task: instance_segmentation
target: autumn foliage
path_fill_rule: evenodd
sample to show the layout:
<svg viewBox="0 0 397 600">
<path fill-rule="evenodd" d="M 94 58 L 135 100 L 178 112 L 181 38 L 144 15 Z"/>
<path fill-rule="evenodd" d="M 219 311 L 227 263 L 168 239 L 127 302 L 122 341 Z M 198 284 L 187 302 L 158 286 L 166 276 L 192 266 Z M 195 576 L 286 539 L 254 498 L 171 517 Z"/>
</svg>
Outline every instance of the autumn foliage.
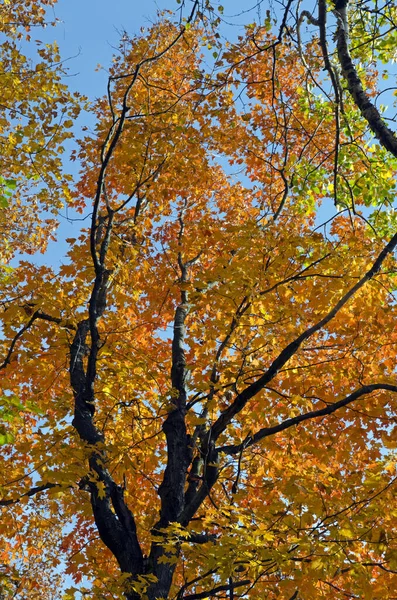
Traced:
<svg viewBox="0 0 397 600">
<path fill-rule="evenodd" d="M 123 40 L 110 68 L 108 94 L 91 104 L 66 90 L 57 46 L 39 45 L 37 65 L 20 53 L 19 40 L 29 43 L 30 28 L 45 23 L 47 2 L 31 2 L 4 2 L 0 10 L 2 32 L 0 126 L 2 166 L 0 298 L 1 312 L 0 597 L 25 599 L 124 598 L 130 600 L 226 598 L 297 600 L 358 598 L 392 600 L 397 586 L 396 427 L 396 231 L 395 194 L 397 146 L 392 117 L 378 103 L 394 52 L 396 9 L 392 4 L 319 2 L 311 14 L 290 0 L 274 14 L 270 9 L 227 41 L 223 7 L 197 1 L 165 15 L 138 37 Z M 55 235 L 56 216 L 64 205 L 86 219 L 61 266 L 26 260 Z M 96 115 L 95 131 L 84 131 L 71 159 L 79 164 L 80 176 L 76 182 L 67 174 L 69 158 L 60 156 L 81 107 Z"/>
</svg>

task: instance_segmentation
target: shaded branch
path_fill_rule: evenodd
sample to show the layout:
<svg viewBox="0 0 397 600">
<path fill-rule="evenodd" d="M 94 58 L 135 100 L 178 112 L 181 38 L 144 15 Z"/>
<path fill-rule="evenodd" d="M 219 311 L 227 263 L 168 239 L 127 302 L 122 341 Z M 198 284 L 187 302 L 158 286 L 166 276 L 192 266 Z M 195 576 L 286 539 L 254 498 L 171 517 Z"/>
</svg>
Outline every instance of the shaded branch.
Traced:
<svg viewBox="0 0 397 600">
<path fill-rule="evenodd" d="M 377 390 L 385 390 L 397 393 L 397 386 L 389 384 L 371 384 L 360 388 L 343 399 L 328 406 L 322 409 L 311 411 L 307 413 L 295 416 L 271 427 L 263 428 L 253 435 L 248 437 L 243 443 L 237 445 L 220 447 L 217 451 L 227 454 L 236 454 L 240 453 L 245 449 L 257 443 L 263 439 L 297 425 L 302 422 L 313 419 L 329 415 L 346 406 L 363 396 Z"/>
<path fill-rule="evenodd" d="M 68 330 L 75 331 L 77 328 L 75 324 L 62 318 L 53 316 L 39 309 L 35 313 L 37 319 L 45 320 L 45 321 L 54 323 L 59 325 L 63 328 Z M 35 307 L 35 303 L 28 303 L 26 306 L 33 308 Z"/>
<path fill-rule="evenodd" d="M 19 503 L 23 498 L 30 497 L 47 490 L 57 487 L 62 487 L 62 484 L 50 483 L 49 482 L 39 486 L 35 486 L 28 491 L 24 493 L 20 496 L 18 498 L 5 500 L 6 499 L 0 500 L 0 506 L 7 506 Z"/>
<path fill-rule="evenodd" d="M 250 584 L 252 582 L 249 580 L 243 580 L 239 582 L 233 582 L 232 584 L 222 585 L 215 587 L 210 590 L 184 596 L 183 595 L 183 600 L 198 600 L 207 598 L 215 596 L 219 592 L 225 591 L 229 591 L 232 589 Z"/>
<path fill-rule="evenodd" d="M 97 476 L 97 481 L 87 480 L 86 487 L 90 494 L 92 508 L 96 525 L 102 540 L 115 556 L 123 572 L 132 573 L 141 573 L 143 566 L 143 557 L 136 533 L 136 528 L 133 516 L 123 498 L 123 489 L 115 483 L 106 467 L 107 457 L 103 447 L 104 438 L 102 433 L 98 430 L 93 421 L 94 408 L 90 400 L 92 392 L 87 392 L 86 386 L 87 380 L 84 368 L 84 357 L 87 351 L 86 341 L 89 330 L 89 320 L 85 319 L 78 324 L 77 331 L 71 346 L 70 367 L 70 377 L 75 399 L 75 406 L 73 424 L 80 438 L 94 448 L 89 460 L 90 471 Z"/>
<path fill-rule="evenodd" d="M 188 373 L 184 348 L 185 330 L 185 322 L 188 312 L 188 294 L 185 288 L 188 281 L 188 269 L 198 259 L 200 255 L 189 261 L 184 262 L 180 250 L 178 256 L 178 264 L 180 271 L 180 302 L 176 308 L 174 318 L 172 346 L 171 381 L 172 386 L 171 397 L 172 408 L 164 422 L 163 427 L 167 443 L 167 461 L 162 482 L 158 491 L 161 501 L 160 518 L 152 530 L 155 540 L 152 544 L 149 561 L 154 573 L 158 578 L 163 590 L 170 587 L 175 566 L 171 567 L 160 562 L 160 558 L 165 554 L 162 544 L 165 537 L 163 531 L 171 522 L 178 521 L 185 505 L 185 493 L 186 475 L 193 456 L 191 445 L 191 438 L 187 433 L 185 418 L 187 410 L 187 381 Z M 178 243 L 181 248 L 185 224 L 183 218 L 184 208 L 179 215 L 179 226 Z M 161 596 L 165 594 L 159 590 Z"/>
<path fill-rule="evenodd" d="M 68 322 L 61 318 L 52 316 L 40 310 L 36 310 L 31 316 L 29 320 L 17 333 L 12 340 L 8 351 L 5 359 L 0 365 L 0 369 L 5 369 L 10 362 L 16 345 L 18 341 L 28 329 L 32 326 L 35 321 L 40 319 L 58 324 L 64 328 L 71 330 L 76 330 L 76 326 Z M 26 307 L 31 311 L 35 304 L 27 304 Z"/>
<path fill-rule="evenodd" d="M 392 253 L 397 245 L 397 235 L 396 233 L 379 254 L 372 266 L 367 272 L 351 289 L 347 291 L 331 310 L 321 319 L 302 333 L 289 344 L 285 347 L 263 375 L 237 395 L 233 403 L 224 411 L 221 414 L 212 427 L 211 436 L 215 441 L 226 428 L 233 418 L 237 414 L 242 410 L 249 400 L 253 397 L 267 385 L 298 350 L 304 341 L 308 339 L 314 334 L 328 324 L 360 289 L 377 274 L 388 255 Z"/>
<path fill-rule="evenodd" d="M 177 594 L 175 598 L 175 600 L 183 600 L 183 595 L 186 590 L 190 587 L 198 583 L 203 581 L 206 578 L 216 573 L 216 569 L 211 569 L 203 574 L 191 580 L 186 582 L 180 589 Z"/>
<path fill-rule="evenodd" d="M 5 369 L 10 362 L 12 354 L 16 345 L 18 341 L 23 335 L 32 325 L 37 318 L 37 313 L 34 313 L 29 320 L 28 323 L 23 326 L 16 334 L 12 340 L 9 349 L 5 358 L 2 364 L 0 364 L 0 369 Z"/>
<path fill-rule="evenodd" d="M 197 544 L 204 544 L 210 542 L 215 542 L 217 538 L 216 534 L 200 533 L 191 532 L 188 538 L 185 539 L 185 541 Z"/>
</svg>

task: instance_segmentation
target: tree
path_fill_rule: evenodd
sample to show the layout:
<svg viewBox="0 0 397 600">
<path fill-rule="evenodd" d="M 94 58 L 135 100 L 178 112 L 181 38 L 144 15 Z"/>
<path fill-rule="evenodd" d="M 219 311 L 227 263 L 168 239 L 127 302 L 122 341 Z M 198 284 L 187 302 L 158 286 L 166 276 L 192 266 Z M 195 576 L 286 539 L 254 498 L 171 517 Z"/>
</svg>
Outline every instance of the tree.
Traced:
<svg viewBox="0 0 397 600">
<path fill-rule="evenodd" d="M 64 150 L 64 142 L 71 136 L 70 129 L 79 111 L 79 95 L 72 96 L 61 81 L 64 71 L 56 43 L 44 44 L 39 39 L 35 41 L 37 61 L 27 57 L 23 50 L 30 41 L 31 32 L 51 24 L 46 21 L 45 7 L 54 3 L 47 0 L 42 2 L 13 0 L 13 2 L 5 1 L 0 8 L 0 29 L 3 39 L 0 49 L 1 94 L 0 99 L 0 136 L 2 161 L 0 187 L 0 230 L 2 234 L 1 263 L 5 266 L 16 252 L 25 252 L 31 254 L 39 250 L 43 252 L 56 227 L 56 216 L 69 196 L 70 177 L 63 175 L 60 156 Z"/>
<path fill-rule="evenodd" d="M 110 70 L 108 96 L 95 102 L 96 130 L 85 136 L 73 157 L 82 167 L 70 204 L 91 218 L 78 239 L 71 239 L 68 260 L 59 270 L 24 261 L 2 280 L 2 400 L 13 420 L 4 426 L 2 463 L 2 561 L 10 570 L 30 561 L 47 575 L 39 582 L 33 566 L 18 582 L 17 598 L 51 597 L 56 565 L 65 560 L 75 583 L 62 597 L 108 598 L 147 599 L 253 598 L 308 599 L 321 598 L 392 598 L 396 587 L 397 564 L 395 491 L 396 405 L 396 261 L 393 254 L 397 241 L 394 205 L 397 148 L 392 119 L 376 102 L 382 91 L 381 61 L 388 65 L 394 51 L 396 8 L 392 3 L 318 3 L 311 13 L 289 0 L 277 16 L 272 13 L 247 26 L 237 41 L 223 41 L 222 9 L 194 2 L 189 13 L 167 14 L 138 37 L 124 40 Z M 22 202 L 9 208 L 15 219 L 27 205 Z M 46 101 L 45 90 L 37 89 L 37 102 Z M 15 247 L 24 249 L 25 235 Z"/>
<path fill-rule="evenodd" d="M 5 0 L 0 7 L 0 72 L 1 80 L 0 103 L 0 136 L 1 158 L 0 183 L 0 271 L 1 303 L 5 326 L 16 327 L 11 313 L 19 310 L 18 292 L 13 290 L 13 271 L 11 262 L 16 253 L 33 254 L 38 251 L 45 252 L 49 240 L 54 238 L 58 212 L 70 196 L 69 187 L 71 179 L 63 170 L 60 156 L 64 149 L 64 142 L 71 136 L 70 129 L 79 111 L 79 95 L 72 96 L 62 82 L 63 67 L 56 44 L 45 44 L 37 40 L 31 44 L 30 35 L 49 24 L 44 9 L 54 3 L 50 1 L 37 2 L 16 0 Z M 0 598 L 8 598 L 34 590 L 44 598 L 54 597 L 51 593 L 51 585 L 60 586 L 60 574 L 52 574 L 50 580 L 44 566 L 55 535 L 55 528 L 38 527 L 29 517 L 29 535 L 33 535 L 36 549 L 28 551 L 20 545 L 20 537 L 25 530 L 26 516 L 18 512 L 1 516 L 1 530 L 6 539 L 2 542 L 0 565 Z M 22 393 L 21 399 L 9 392 L 7 380 L 2 377 L 0 405 L 0 443 L 4 450 L 1 458 L 3 471 L 1 496 L 9 496 L 8 482 L 22 474 L 19 464 L 13 465 L 14 450 L 12 444 L 21 427 L 29 427 L 27 414 L 38 414 L 41 410 Z M 3 376 L 14 349 L 13 344 L 1 359 Z M 27 57 L 29 45 L 35 46 L 29 54 L 37 59 Z M 4 345 L 7 335 L 4 330 Z"/>
</svg>

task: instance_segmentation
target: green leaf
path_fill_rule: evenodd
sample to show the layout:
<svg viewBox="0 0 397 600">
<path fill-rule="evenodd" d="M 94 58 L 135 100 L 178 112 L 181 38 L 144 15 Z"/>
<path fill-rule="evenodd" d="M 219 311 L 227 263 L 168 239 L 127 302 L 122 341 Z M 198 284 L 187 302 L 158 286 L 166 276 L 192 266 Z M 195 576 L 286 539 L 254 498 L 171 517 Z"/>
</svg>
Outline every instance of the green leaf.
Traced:
<svg viewBox="0 0 397 600">
<path fill-rule="evenodd" d="M 6 185 L 9 189 L 13 190 L 17 189 L 16 188 L 17 183 L 15 179 L 7 179 L 6 181 Z"/>
<path fill-rule="evenodd" d="M 9 433 L 1 433 L 0 436 L 0 446 L 13 443 L 15 439 L 13 435 Z"/>
</svg>

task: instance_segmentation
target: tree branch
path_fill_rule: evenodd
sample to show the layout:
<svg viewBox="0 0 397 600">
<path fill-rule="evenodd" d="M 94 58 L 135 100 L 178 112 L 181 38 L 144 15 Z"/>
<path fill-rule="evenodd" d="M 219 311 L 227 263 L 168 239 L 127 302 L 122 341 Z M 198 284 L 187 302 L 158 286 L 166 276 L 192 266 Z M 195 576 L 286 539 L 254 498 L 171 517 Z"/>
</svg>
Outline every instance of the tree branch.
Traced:
<svg viewBox="0 0 397 600">
<path fill-rule="evenodd" d="M 211 439 L 216 440 L 219 436 L 226 428 L 236 414 L 240 412 L 251 398 L 264 388 L 275 376 L 278 372 L 290 359 L 297 351 L 304 342 L 330 322 L 338 313 L 361 288 L 377 274 L 388 255 L 391 254 L 397 245 L 397 235 L 396 233 L 379 254 L 372 266 L 367 272 L 351 289 L 347 291 L 331 310 L 321 319 L 302 333 L 294 340 L 284 348 L 265 373 L 254 382 L 237 395 L 234 401 L 219 417 L 212 427 L 211 434 Z"/>
<path fill-rule="evenodd" d="M 217 538 L 216 534 L 200 533 L 191 532 L 188 538 L 183 538 L 186 540 L 185 541 L 197 544 L 204 544 L 210 542 L 215 542 Z"/>
<path fill-rule="evenodd" d="M 244 408 L 248 401 L 266 386 L 297 351 L 305 340 L 328 324 L 356 293 L 377 274 L 386 258 L 397 247 L 397 234 L 395 234 L 389 242 L 382 250 L 367 273 L 351 288 L 343 296 L 327 314 L 315 324 L 307 329 L 283 349 L 264 374 L 239 394 L 234 401 L 219 417 L 206 434 L 206 442 L 201 450 L 206 457 L 208 466 L 204 472 L 203 483 L 190 501 L 181 515 L 180 520 L 182 524 L 188 523 L 208 495 L 209 491 L 216 481 L 219 475 L 218 464 L 220 451 L 226 452 L 225 448 L 215 448 L 215 441 L 226 428 L 234 417 Z M 310 417 L 303 415 L 296 417 L 297 421 L 290 420 L 274 427 L 268 435 L 275 433 L 309 418 L 323 415 L 319 413 Z M 377 389 L 389 389 L 393 391 L 397 391 L 396 387 L 385 384 L 372 384 L 376 387 L 364 386 L 365 391 L 350 399 L 347 404 L 363 393 L 368 393 Z M 333 405 L 322 410 L 333 412 L 345 404 L 339 406 Z M 236 446 L 237 452 L 241 451 L 241 445 Z M 262 435 L 262 430 L 256 435 Z M 234 453 L 235 447 L 231 447 L 234 451 L 228 453 Z M 265 431 L 262 437 L 267 436 Z"/>
<path fill-rule="evenodd" d="M 89 465 L 92 472 L 98 477 L 98 481 L 87 481 L 87 487 L 90 494 L 92 508 L 96 525 L 101 538 L 115 556 L 123 572 L 135 574 L 142 572 L 143 564 L 143 556 L 138 540 L 133 515 L 124 501 L 122 488 L 115 483 L 106 467 L 107 458 L 104 449 L 94 449 L 89 459 Z M 73 425 L 82 440 L 95 448 L 104 441 L 103 434 L 99 432 L 93 421 L 94 407 L 88 400 L 92 397 L 86 391 L 87 380 L 84 368 L 83 360 L 87 350 L 86 341 L 89 330 L 89 320 L 85 319 L 78 324 L 77 331 L 71 346 L 70 367 L 70 378 L 75 398 L 75 407 Z M 97 483 L 101 483 L 103 487 L 100 492 Z"/>
<path fill-rule="evenodd" d="M 22 336 L 32 325 L 37 318 L 37 313 L 34 313 L 30 318 L 28 322 L 18 331 L 12 340 L 9 349 L 5 358 L 2 364 L 0 364 L 0 369 L 5 369 L 10 362 L 13 351 L 17 342 Z"/>
<path fill-rule="evenodd" d="M 241 453 L 245 449 L 257 443 L 263 439 L 297 425 L 302 422 L 313 419 L 329 415 L 346 406 L 363 396 L 377 390 L 387 390 L 397 393 L 397 386 L 389 384 L 371 384 L 360 388 L 341 400 L 330 405 L 322 409 L 311 411 L 286 420 L 278 424 L 271 427 L 263 428 L 240 444 L 220 447 L 218 451 L 223 453 L 232 455 Z"/>
<path fill-rule="evenodd" d="M 12 340 L 8 351 L 3 363 L 0 364 L 0 369 L 5 369 L 10 362 L 12 354 L 18 341 L 28 329 L 32 326 L 35 321 L 40 319 L 55 323 L 67 329 L 74 330 L 76 329 L 76 326 L 58 317 L 54 317 L 40 310 L 36 310 L 31 316 L 29 320 L 16 334 Z M 35 305 L 33 303 L 24 305 L 24 309 L 26 307 L 27 312 L 29 308 L 29 314 L 33 310 Z"/>
<path fill-rule="evenodd" d="M 55 487 L 62 487 L 62 484 L 50 483 L 49 482 L 39 486 L 35 486 L 28 491 L 24 493 L 18 498 L 5 500 L 6 499 L 0 500 L 0 506 L 7 506 L 19 503 L 22 498 L 31 497 L 37 494 Z"/>
<path fill-rule="evenodd" d="M 219 592 L 226 591 L 230 591 L 231 587 L 231 583 L 227 585 L 221 585 L 211 589 L 211 590 L 200 592 L 195 594 L 191 594 L 183 596 L 183 600 L 198 600 L 207 598 L 215 596 Z M 241 587 L 249 584 L 252 582 L 249 580 L 243 580 L 239 582 L 233 582 L 233 588 Z"/>
<path fill-rule="evenodd" d="M 352 60 L 349 52 L 348 35 L 347 2 L 342 7 L 338 8 L 333 11 L 337 19 L 338 24 L 336 34 L 337 50 L 343 76 L 346 80 L 349 92 L 364 118 L 368 122 L 369 126 L 383 147 L 397 157 L 397 139 L 396 135 L 386 124 L 375 105 L 371 102 L 363 87 Z"/>
</svg>

